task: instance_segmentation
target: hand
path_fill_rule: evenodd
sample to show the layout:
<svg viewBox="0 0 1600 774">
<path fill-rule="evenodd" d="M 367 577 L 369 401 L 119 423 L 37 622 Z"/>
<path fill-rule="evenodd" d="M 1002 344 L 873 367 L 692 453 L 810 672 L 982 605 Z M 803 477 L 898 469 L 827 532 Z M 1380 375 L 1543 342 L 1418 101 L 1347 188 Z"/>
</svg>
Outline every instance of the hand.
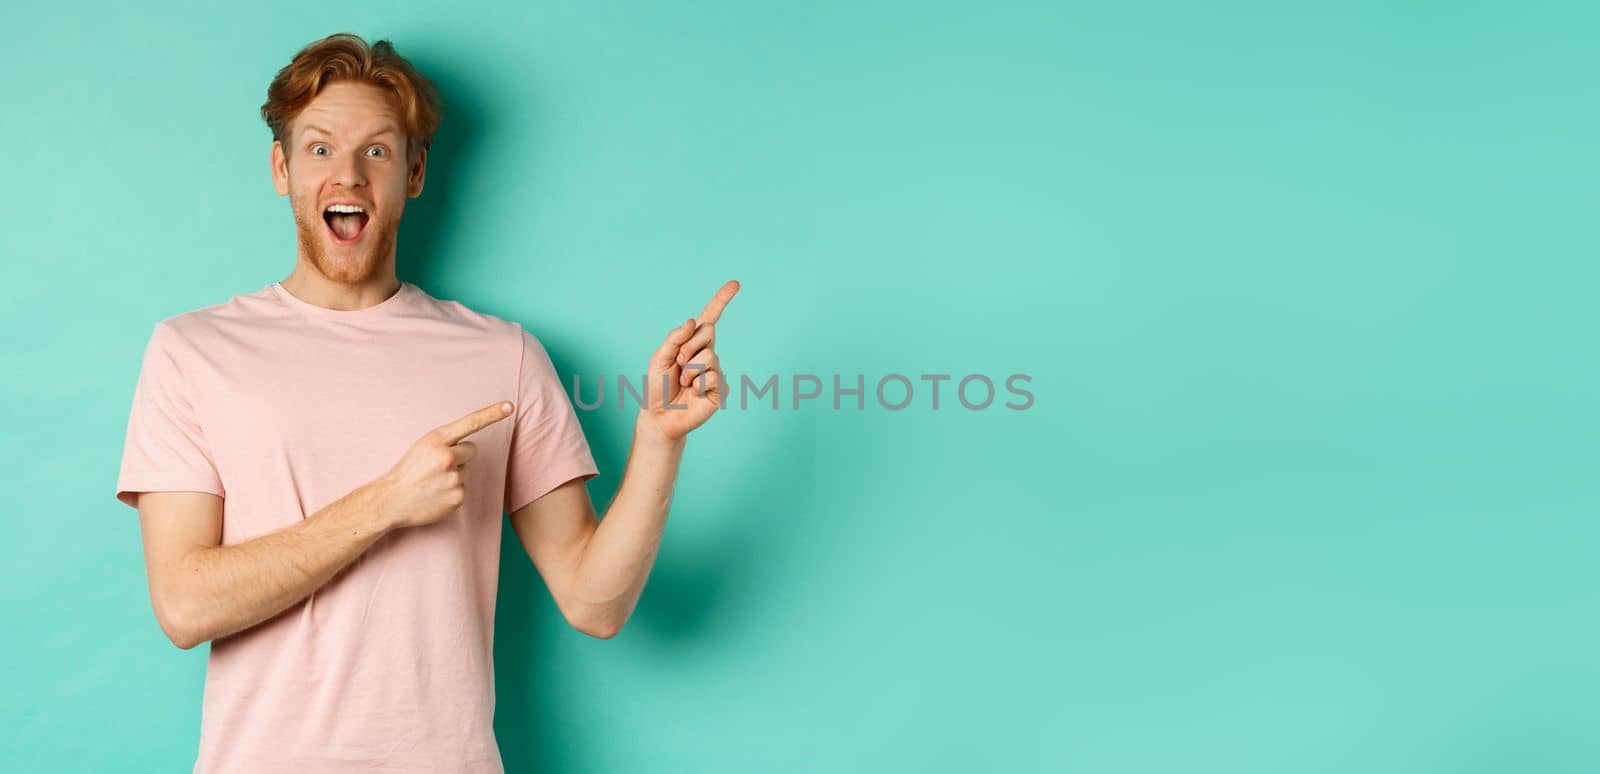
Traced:
<svg viewBox="0 0 1600 774">
<path fill-rule="evenodd" d="M 379 512 L 391 527 L 421 526 L 438 521 L 464 503 L 463 469 L 477 454 L 477 446 L 464 438 L 511 415 L 514 405 L 509 402 L 498 402 L 427 432 L 411 446 L 392 469 L 371 484 Z"/>
<path fill-rule="evenodd" d="M 670 332 L 651 358 L 646 379 L 646 404 L 641 413 L 652 422 L 668 440 L 681 439 L 704 422 L 725 403 L 727 391 L 718 356 L 714 351 L 715 325 L 724 309 L 741 287 L 737 281 L 731 280 L 722 286 L 697 318 L 690 319 Z"/>
</svg>

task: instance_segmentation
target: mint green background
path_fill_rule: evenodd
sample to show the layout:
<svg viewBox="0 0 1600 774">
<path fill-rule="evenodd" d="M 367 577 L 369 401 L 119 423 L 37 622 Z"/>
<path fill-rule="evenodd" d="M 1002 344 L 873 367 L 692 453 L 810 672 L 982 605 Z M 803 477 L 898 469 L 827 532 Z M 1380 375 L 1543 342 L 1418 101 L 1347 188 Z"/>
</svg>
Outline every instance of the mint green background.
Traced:
<svg viewBox="0 0 1600 774">
<path fill-rule="evenodd" d="M 280 280 L 294 264 L 292 224 L 267 175 L 268 136 L 256 113 L 270 77 L 302 43 L 337 30 L 390 38 L 442 84 L 449 107 L 424 196 L 406 216 L 400 273 L 438 295 L 523 322 L 543 338 L 564 375 L 638 369 L 662 335 L 730 277 L 745 287 L 726 315 L 718 346 L 733 373 L 1032 375 L 1033 409 L 966 411 L 947 392 L 904 411 L 763 410 L 721 415 L 691 439 L 662 555 L 635 617 L 614 641 L 593 640 L 566 628 L 520 547 L 506 543 L 497 642 L 500 744 L 512 771 L 581 772 L 1574 772 L 1600 769 L 1596 368 L 1597 22 L 1594 5 L 1518 3 L 924 4 L 450 4 L 389 1 L 381 4 L 18 5 L 0 26 L 6 185 L 0 195 L 5 274 L 6 532 L 0 745 L 10 771 L 188 771 L 196 749 L 205 648 L 179 652 L 162 638 L 149 608 L 135 513 L 112 498 L 138 360 L 154 321 Z M 590 489 L 602 507 L 617 487 L 631 426 L 616 410 L 582 416 L 602 472 Z"/>
</svg>

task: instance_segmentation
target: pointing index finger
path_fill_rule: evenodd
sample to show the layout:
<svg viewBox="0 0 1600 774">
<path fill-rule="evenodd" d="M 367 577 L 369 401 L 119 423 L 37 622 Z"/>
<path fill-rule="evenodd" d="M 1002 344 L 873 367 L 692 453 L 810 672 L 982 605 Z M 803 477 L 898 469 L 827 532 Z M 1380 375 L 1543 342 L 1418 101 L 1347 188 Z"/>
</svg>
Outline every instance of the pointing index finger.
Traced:
<svg viewBox="0 0 1600 774">
<path fill-rule="evenodd" d="M 696 321 L 696 326 L 707 323 L 716 323 L 724 309 L 741 287 L 737 280 L 730 280 L 722 286 L 712 299 L 706 306 Z"/>
<path fill-rule="evenodd" d="M 438 427 L 434 431 L 445 443 L 453 445 L 475 432 L 505 418 L 511 414 L 513 406 L 509 401 L 501 401 L 473 412 L 459 419 Z"/>
</svg>

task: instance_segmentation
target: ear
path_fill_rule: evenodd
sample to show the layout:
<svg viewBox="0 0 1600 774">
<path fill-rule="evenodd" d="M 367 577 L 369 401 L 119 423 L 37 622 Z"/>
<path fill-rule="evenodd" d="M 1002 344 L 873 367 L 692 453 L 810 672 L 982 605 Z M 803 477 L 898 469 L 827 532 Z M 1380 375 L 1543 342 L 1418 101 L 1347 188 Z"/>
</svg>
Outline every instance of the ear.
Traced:
<svg viewBox="0 0 1600 774">
<path fill-rule="evenodd" d="M 426 171 L 427 149 L 425 148 L 419 151 L 417 159 L 412 164 L 408 172 L 407 193 L 408 198 L 415 198 L 419 196 L 423 189 Z"/>
<path fill-rule="evenodd" d="M 271 169 L 275 191 L 281 196 L 290 194 L 286 154 L 280 142 L 275 140 L 272 145 L 271 152 Z"/>
</svg>

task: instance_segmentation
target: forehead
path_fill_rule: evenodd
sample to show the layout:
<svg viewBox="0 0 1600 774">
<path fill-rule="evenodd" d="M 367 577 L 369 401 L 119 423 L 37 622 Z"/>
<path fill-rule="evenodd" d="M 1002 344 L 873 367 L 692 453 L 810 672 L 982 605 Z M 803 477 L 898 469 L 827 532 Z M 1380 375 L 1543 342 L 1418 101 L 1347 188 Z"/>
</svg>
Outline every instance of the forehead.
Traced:
<svg viewBox="0 0 1600 774">
<path fill-rule="evenodd" d="M 394 96 L 383 89 L 364 83 L 338 82 L 324 87 L 293 120 L 295 134 L 303 134 L 312 126 L 336 135 L 355 135 L 366 136 L 387 130 L 401 134 L 401 123 Z"/>
</svg>

